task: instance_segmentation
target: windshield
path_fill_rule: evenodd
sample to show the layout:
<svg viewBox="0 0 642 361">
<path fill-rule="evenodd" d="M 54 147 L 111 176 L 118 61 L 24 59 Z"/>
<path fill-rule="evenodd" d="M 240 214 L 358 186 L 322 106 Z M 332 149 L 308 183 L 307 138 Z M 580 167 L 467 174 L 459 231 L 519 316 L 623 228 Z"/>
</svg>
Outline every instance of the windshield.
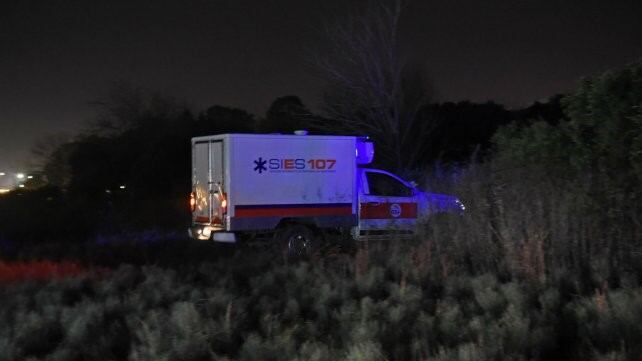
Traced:
<svg viewBox="0 0 642 361">
<path fill-rule="evenodd" d="M 368 194 L 370 195 L 398 197 L 408 197 L 413 195 L 413 190 L 399 180 L 387 174 L 383 173 L 367 171 L 366 173 L 366 177 L 368 184 Z"/>
</svg>

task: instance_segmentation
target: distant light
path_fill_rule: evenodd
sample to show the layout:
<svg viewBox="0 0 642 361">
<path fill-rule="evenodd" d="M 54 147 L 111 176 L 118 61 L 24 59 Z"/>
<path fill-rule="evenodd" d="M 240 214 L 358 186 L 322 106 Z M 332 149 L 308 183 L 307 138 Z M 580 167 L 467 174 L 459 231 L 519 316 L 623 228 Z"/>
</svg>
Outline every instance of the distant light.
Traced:
<svg viewBox="0 0 642 361">
<path fill-rule="evenodd" d="M 4 188 L 0 188 L 0 194 L 2 194 L 9 193 L 11 190 L 12 189 Z"/>
<path fill-rule="evenodd" d="M 24 188 L 26 186 L 24 184 L 20 184 L 19 186 L 20 188 Z"/>
<path fill-rule="evenodd" d="M 104 191 L 109 194 L 110 192 L 111 194 L 111 190 L 107 189 Z"/>
<path fill-rule="evenodd" d="M 31 175 L 27 176 L 27 179 L 33 179 L 33 177 L 34 176 Z"/>
<path fill-rule="evenodd" d="M 126 187 L 125 185 L 122 185 L 118 188 L 123 189 L 127 188 Z"/>
<path fill-rule="evenodd" d="M 4 176 L 7 174 L 4 172 L 0 172 L 0 176 Z"/>
<path fill-rule="evenodd" d="M 16 178 L 20 179 L 24 179 L 25 178 L 25 174 L 23 173 L 17 173 L 16 176 Z"/>
</svg>

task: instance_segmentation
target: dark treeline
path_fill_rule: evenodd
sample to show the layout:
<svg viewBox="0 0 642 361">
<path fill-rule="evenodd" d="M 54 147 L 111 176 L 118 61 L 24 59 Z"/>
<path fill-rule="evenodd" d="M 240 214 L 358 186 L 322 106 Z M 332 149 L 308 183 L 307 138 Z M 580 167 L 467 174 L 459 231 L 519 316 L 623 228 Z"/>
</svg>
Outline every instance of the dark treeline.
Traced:
<svg viewBox="0 0 642 361">
<path fill-rule="evenodd" d="M 43 155 L 40 180 L 27 185 L 27 190 L 17 191 L 1 199 L 0 210 L 8 217 L 2 217 L 1 237 L 6 240 L 81 240 L 98 235 L 153 229 L 182 231 L 189 222 L 187 195 L 190 191 L 191 137 L 225 133 L 291 133 L 298 129 L 307 129 L 313 134 L 347 134 L 337 122 L 312 113 L 297 96 L 278 97 L 263 116 L 255 116 L 243 110 L 217 105 L 196 113 L 175 99 L 130 86 L 118 85 L 111 90 L 108 96 L 96 103 L 96 115 L 88 130 L 69 141 L 54 145 Z M 427 104 L 417 112 L 418 123 L 430 123 L 429 127 L 422 127 L 424 133 L 414 134 L 412 142 L 427 144 L 412 168 L 400 170 L 419 174 L 434 163 L 451 164 L 468 162 L 473 154 L 485 155 L 491 147 L 491 137 L 501 125 L 524 122 L 529 119 L 544 119 L 554 124 L 561 113 L 558 97 L 549 102 L 512 112 L 495 103 L 474 104 L 470 102 Z M 36 225 L 25 226 L 33 217 L 41 219 Z M 349 134 L 369 135 L 366 130 Z M 394 165 L 376 164 L 394 170 Z"/>
</svg>

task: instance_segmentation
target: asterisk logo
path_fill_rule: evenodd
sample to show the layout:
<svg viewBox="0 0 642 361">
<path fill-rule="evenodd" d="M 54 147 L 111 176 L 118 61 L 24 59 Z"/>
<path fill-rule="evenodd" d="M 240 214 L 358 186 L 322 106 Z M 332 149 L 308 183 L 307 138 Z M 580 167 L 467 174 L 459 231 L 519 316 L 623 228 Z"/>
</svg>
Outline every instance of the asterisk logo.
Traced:
<svg viewBox="0 0 642 361">
<path fill-rule="evenodd" d="M 258 171 L 260 175 L 263 171 L 267 171 L 267 169 L 265 166 L 265 165 L 267 162 L 267 160 L 263 160 L 262 157 L 259 157 L 257 161 L 256 159 L 254 162 L 256 166 L 254 167 L 254 171 Z"/>
</svg>

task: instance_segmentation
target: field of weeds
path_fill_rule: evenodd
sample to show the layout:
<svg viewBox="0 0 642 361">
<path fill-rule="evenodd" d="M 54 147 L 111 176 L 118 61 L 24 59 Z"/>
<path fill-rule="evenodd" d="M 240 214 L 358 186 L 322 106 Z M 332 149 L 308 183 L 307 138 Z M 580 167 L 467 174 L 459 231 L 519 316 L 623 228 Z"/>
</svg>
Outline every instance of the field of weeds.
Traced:
<svg viewBox="0 0 642 361">
<path fill-rule="evenodd" d="M 46 243 L 3 246 L 0 260 L 0 360 L 557 360 L 638 360 L 642 352 L 642 247 L 634 210 L 624 198 L 610 202 L 610 212 L 595 212 L 587 198 L 566 181 L 519 170 L 496 170 L 492 164 L 432 175 L 426 188 L 459 196 L 467 206 L 465 215 L 436 215 L 422 224 L 415 240 L 360 243 L 351 247 L 328 246 L 306 261 L 285 262 L 280 252 L 261 243 L 226 245 L 198 242 L 174 234 L 146 233 L 99 237 L 88 243 Z"/>
<path fill-rule="evenodd" d="M 50 281 L 41 278 L 4 280 L 0 290 L 0 360 L 339 360 L 553 360 L 636 360 L 642 352 L 642 295 L 637 284 L 610 290 L 607 283 L 589 292 L 582 289 L 579 279 L 570 273 L 559 273 L 542 281 L 525 278 L 501 279 L 491 273 L 472 275 L 440 264 L 427 264 L 426 243 L 419 241 L 392 244 L 372 243 L 357 250 L 356 255 L 334 252 L 310 261 L 286 264 L 276 254 L 253 248 L 232 249 L 182 240 L 158 246 L 165 252 L 174 248 L 179 259 L 162 259 L 142 248 L 131 263 L 113 267 L 71 267 L 65 278 L 53 272 Z M 186 248 L 201 255 L 191 261 L 183 257 Z M 27 269 L 30 265 L 22 263 L 18 268 Z M 35 269 L 44 266 L 32 262 Z"/>
</svg>

